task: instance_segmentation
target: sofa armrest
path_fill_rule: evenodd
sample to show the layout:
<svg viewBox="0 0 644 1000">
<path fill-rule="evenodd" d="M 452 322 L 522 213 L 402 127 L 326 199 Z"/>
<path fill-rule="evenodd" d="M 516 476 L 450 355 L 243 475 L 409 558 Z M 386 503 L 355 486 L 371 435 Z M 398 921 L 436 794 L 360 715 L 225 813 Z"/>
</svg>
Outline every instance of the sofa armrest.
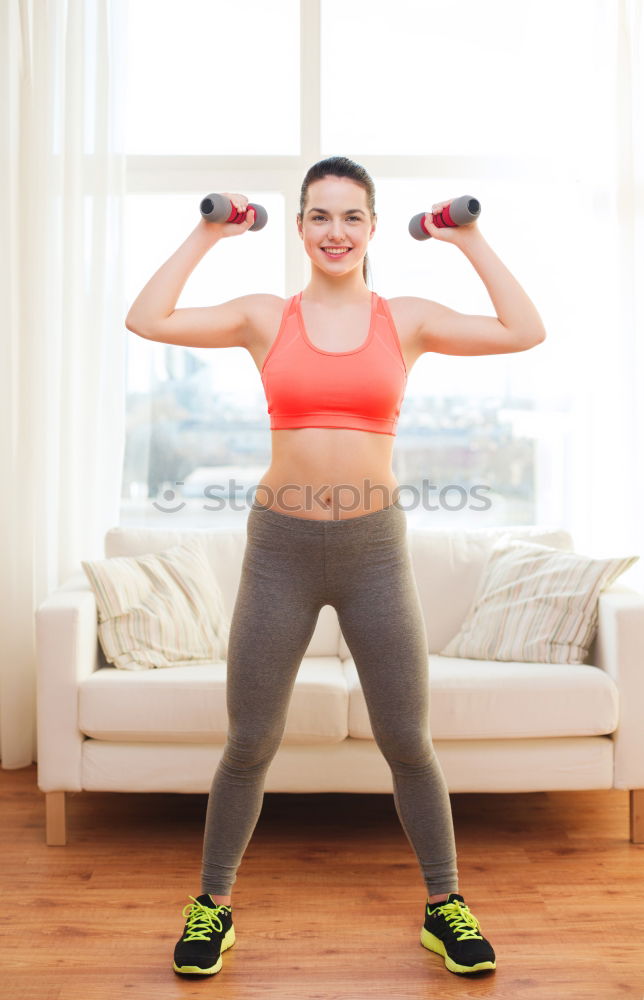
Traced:
<svg viewBox="0 0 644 1000">
<path fill-rule="evenodd" d="M 627 586 L 615 585 L 600 593 L 598 607 L 598 629 L 596 640 L 594 663 L 611 676 L 619 690 L 619 721 L 617 731 L 613 734 L 614 748 L 614 787 L 624 789 L 644 789 L 644 595 Z"/>
<path fill-rule="evenodd" d="M 94 594 L 86 578 L 77 574 L 46 598 L 35 611 L 35 627 L 37 670 L 37 693 L 38 787 L 44 792 L 63 790 L 81 791 L 81 750 L 84 739 L 78 724 L 78 683 L 99 668 L 99 656 L 97 626 L 97 608 Z"/>
</svg>

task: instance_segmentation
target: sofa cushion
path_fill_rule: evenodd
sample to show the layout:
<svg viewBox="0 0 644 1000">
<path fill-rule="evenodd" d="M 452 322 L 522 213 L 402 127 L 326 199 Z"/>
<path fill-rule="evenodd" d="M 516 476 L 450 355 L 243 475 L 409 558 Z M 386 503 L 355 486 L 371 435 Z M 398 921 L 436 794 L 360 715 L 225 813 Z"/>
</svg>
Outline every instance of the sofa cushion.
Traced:
<svg viewBox="0 0 644 1000">
<path fill-rule="evenodd" d="M 594 558 L 573 552 L 565 552 L 529 541 L 500 539 L 493 547 L 471 609 L 458 632 L 441 651 L 442 655 L 488 660 L 545 663 L 583 664 L 597 630 L 599 593 L 639 559 L 637 555 L 620 558 Z"/>
<path fill-rule="evenodd" d="M 206 555 L 197 541 L 174 545 L 160 553 L 82 562 L 82 566 L 95 593 L 98 611 L 98 636 L 107 661 L 122 669 L 139 671 L 154 668 L 226 660 L 229 624 L 224 612 L 220 590 Z"/>
<path fill-rule="evenodd" d="M 94 672 L 79 683 L 79 727 L 84 734 L 99 740 L 143 742 L 222 743 L 226 740 L 228 725 L 226 701 L 226 664 L 213 663 L 209 665 L 171 667 L 161 670 L 136 672 L 122 671 L 108 666 Z M 335 743 L 347 738 L 348 689 L 341 661 L 336 657 L 305 657 L 300 665 L 288 710 L 283 742 L 300 744 Z"/>
<path fill-rule="evenodd" d="M 608 674 L 592 664 L 519 664 L 507 662 L 462 659 L 430 654 L 428 665 L 430 692 L 429 730 L 433 739 L 454 740 L 572 737 L 610 734 L 617 729 L 619 706 L 618 688 Z M 354 738 L 374 739 L 366 704 L 354 660 L 347 660 L 344 666 L 349 695 L 349 735 Z"/>
</svg>

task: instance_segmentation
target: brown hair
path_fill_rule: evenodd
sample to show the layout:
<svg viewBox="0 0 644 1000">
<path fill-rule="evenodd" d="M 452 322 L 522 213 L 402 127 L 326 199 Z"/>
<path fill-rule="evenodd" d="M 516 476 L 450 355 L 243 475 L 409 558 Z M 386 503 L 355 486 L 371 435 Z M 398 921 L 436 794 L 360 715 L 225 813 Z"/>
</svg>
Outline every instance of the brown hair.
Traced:
<svg viewBox="0 0 644 1000">
<path fill-rule="evenodd" d="M 300 198 L 300 209 L 299 216 L 303 220 L 305 202 L 310 184 L 329 175 L 348 178 L 364 187 L 367 194 L 367 204 L 372 220 L 375 215 L 375 187 L 372 179 L 366 169 L 351 159 L 341 156 L 333 156 L 319 161 L 309 168 L 302 183 Z M 363 278 L 367 283 L 368 254 L 365 253 L 363 261 Z"/>
</svg>

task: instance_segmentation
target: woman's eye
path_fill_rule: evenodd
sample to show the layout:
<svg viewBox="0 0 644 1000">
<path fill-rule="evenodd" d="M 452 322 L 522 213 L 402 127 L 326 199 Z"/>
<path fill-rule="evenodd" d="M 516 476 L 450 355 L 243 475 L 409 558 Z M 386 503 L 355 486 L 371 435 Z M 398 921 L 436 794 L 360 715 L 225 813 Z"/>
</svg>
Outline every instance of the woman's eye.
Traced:
<svg viewBox="0 0 644 1000">
<path fill-rule="evenodd" d="M 316 221 L 319 219 L 324 219 L 324 217 L 320 215 L 313 216 L 313 220 Z M 352 215 L 347 218 L 354 219 L 358 220 L 359 222 L 359 217 L 355 215 Z"/>
</svg>

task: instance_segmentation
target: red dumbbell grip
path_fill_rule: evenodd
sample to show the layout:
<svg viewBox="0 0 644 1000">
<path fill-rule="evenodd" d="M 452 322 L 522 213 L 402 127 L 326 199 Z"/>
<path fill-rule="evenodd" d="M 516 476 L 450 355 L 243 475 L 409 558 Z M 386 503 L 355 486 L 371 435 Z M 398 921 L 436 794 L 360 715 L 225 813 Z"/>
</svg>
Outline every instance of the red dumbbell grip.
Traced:
<svg viewBox="0 0 644 1000">
<path fill-rule="evenodd" d="M 428 236 L 431 235 L 427 229 L 425 223 L 425 214 L 431 214 L 433 224 L 438 228 L 455 227 L 456 223 L 452 219 L 449 212 L 449 205 L 444 207 L 440 213 L 424 213 L 420 221 L 421 227 Z"/>
</svg>

